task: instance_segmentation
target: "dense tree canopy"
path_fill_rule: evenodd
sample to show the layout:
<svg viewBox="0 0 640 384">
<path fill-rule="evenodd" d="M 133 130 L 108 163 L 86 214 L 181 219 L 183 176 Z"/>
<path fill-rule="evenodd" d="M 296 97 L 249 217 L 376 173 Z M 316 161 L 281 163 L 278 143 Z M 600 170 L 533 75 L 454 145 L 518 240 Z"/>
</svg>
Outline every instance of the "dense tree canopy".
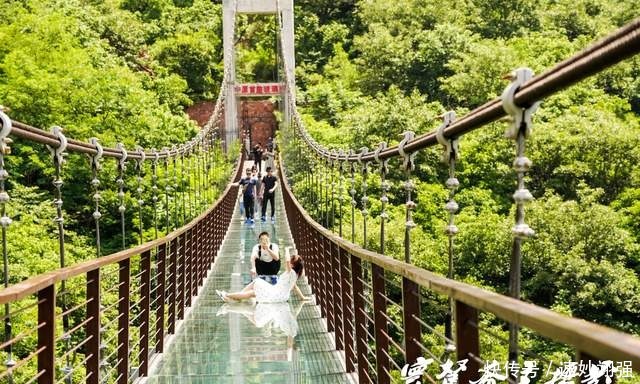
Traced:
<svg viewBox="0 0 640 384">
<path fill-rule="evenodd" d="M 334 43 L 330 57 L 316 60 L 324 34 L 317 35 L 315 44 L 297 46 L 297 61 L 323 64 L 297 67 L 300 100 L 305 124 L 316 140 L 328 147 L 359 150 L 362 145 L 373 149 L 379 142 L 398 143 L 402 131 L 429 132 L 437 126 L 438 115 L 452 108 L 459 116 L 499 95 L 507 84 L 502 76 L 523 65 L 540 73 L 640 14 L 632 1 L 610 2 L 578 1 L 449 1 L 441 4 L 410 0 L 398 4 L 382 0 L 356 2 L 356 28 Z M 633 58 L 544 100 L 534 119 L 533 134 L 527 146 L 527 156 L 534 162 L 526 183 L 537 200 L 527 208 L 527 221 L 536 231 L 536 236 L 525 243 L 523 266 L 523 299 L 631 332 L 640 333 L 638 292 L 640 288 L 638 208 L 640 113 L 638 106 L 638 58 Z M 515 181 L 513 143 L 504 139 L 504 125 L 495 123 L 460 138 L 461 155 L 456 172 L 461 184 L 456 197 L 461 209 L 456 220 L 460 229 L 456 241 L 455 278 L 507 293 Z M 418 225 L 412 234 L 413 263 L 446 274 L 446 237 L 441 231 L 449 217 L 442 208 L 449 194 L 443 184 L 447 176 L 436 152 L 428 150 L 418 156 L 416 174 L 418 205 L 413 218 Z M 402 175 L 393 164 L 390 177 L 394 180 L 390 193 L 387 253 L 403 259 L 402 234 L 403 207 Z M 378 222 L 380 190 L 376 174 L 368 178 L 370 209 L 374 229 Z M 343 17 L 319 18 L 317 30 L 340 23 Z M 303 199 L 310 196 L 304 180 L 293 178 Z M 355 222 L 360 223 L 361 192 L 358 188 Z M 376 236 L 368 236 L 368 247 L 378 248 Z M 345 195 L 345 212 L 349 211 L 350 197 Z M 309 34 L 303 24 L 301 35 Z"/>
<path fill-rule="evenodd" d="M 438 125 L 439 114 L 454 109 L 459 116 L 499 95 L 506 85 L 503 76 L 519 66 L 531 67 L 538 74 L 639 15 L 637 1 L 557 0 L 400 1 L 377 0 L 295 1 L 298 102 L 306 127 L 326 147 L 348 149 L 398 143 L 403 131 L 430 132 Z M 215 99 L 222 76 L 221 1 L 196 0 L 8 0 L 0 9 L 0 101 L 14 119 L 42 128 L 61 124 L 69 136 L 83 141 L 95 135 L 108 147 L 120 142 L 158 148 L 191 138 L 198 129 L 183 112 L 192 102 Z M 537 232 L 523 247 L 523 299 L 640 335 L 640 167 L 640 58 L 635 57 L 544 100 L 534 119 L 533 134 L 527 145 L 527 156 L 534 162 L 526 183 L 536 199 L 527 209 L 527 221 Z M 460 232 L 456 239 L 455 278 L 503 293 L 507 291 L 515 183 L 513 143 L 503 138 L 504 125 L 496 122 L 462 137 L 456 172 L 461 184 L 455 198 L 461 207 L 456 219 Z M 13 282 L 57 266 L 55 241 L 29 242 L 35 234 L 53 233 L 52 211 L 51 160 L 44 147 L 18 140 L 6 162 L 11 178 L 9 214 L 16 220 L 10 243 Z M 447 237 L 441 232 L 449 217 L 442 207 L 449 196 L 443 184 L 448 170 L 439 163 L 439 151 L 431 149 L 419 153 L 414 177 L 416 184 L 412 263 L 442 274 L 447 274 Z M 280 81 L 276 19 L 271 16 L 245 15 L 237 18 L 236 45 L 239 81 Z M 65 168 L 65 201 L 71 262 L 93 256 L 86 157 L 70 156 Z M 403 260 L 404 195 L 400 165 L 391 166 L 386 253 Z M 311 166 L 292 151 L 289 164 L 296 192 L 312 213 L 316 208 L 302 173 Z M 379 225 L 379 175 L 369 174 L 370 228 Z M 105 206 L 116 216 L 116 192 L 104 192 Z M 558 351 L 527 336 L 523 342 L 536 350 Z M 107 183 L 115 180 L 115 167 L 110 163 L 101 176 Z M 105 219 L 105 229 L 115 235 L 118 222 Z M 377 250 L 379 239 L 369 235 L 366 246 Z M 442 310 L 445 303 L 434 300 L 426 308 Z M 487 326 L 502 331 L 494 319 L 483 319 Z M 114 235 L 107 249 L 118 249 L 119 239 Z M 344 212 L 349 212 L 350 197 L 345 193 Z M 127 192 L 128 205 L 135 199 Z M 358 212 L 353 220 L 363 222 Z"/>
</svg>

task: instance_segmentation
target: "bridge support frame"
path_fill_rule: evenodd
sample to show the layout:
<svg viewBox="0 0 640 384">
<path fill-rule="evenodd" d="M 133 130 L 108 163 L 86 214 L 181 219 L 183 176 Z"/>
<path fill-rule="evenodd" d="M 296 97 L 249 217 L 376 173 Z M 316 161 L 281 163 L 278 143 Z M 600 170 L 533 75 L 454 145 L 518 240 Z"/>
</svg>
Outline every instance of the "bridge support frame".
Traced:
<svg viewBox="0 0 640 384">
<path fill-rule="evenodd" d="M 225 150 L 230 149 L 230 144 L 238 138 L 237 100 L 235 90 L 236 75 L 234 38 L 235 18 L 237 14 L 274 14 L 281 17 L 282 23 L 281 29 L 282 37 L 282 44 L 281 48 L 287 73 L 285 77 L 291 81 L 284 86 L 292 89 L 291 95 L 295 95 L 295 70 L 294 31 L 294 17 L 293 0 L 223 0 L 223 41 L 224 63 L 229 66 L 229 77 L 227 86 L 224 110 L 225 114 Z M 285 124 L 288 124 L 291 114 L 289 110 L 291 103 L 295 103 L 295 100 L 289 100 L 288 92 L 283 92 L 284 98 L 283 102 L 284 108 Z"/>
</svg>

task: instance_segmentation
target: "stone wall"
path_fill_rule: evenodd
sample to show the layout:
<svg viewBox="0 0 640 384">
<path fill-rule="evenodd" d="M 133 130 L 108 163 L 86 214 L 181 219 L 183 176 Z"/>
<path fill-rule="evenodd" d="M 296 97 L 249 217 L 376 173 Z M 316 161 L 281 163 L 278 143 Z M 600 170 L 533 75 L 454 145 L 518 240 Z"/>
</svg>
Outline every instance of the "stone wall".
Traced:
<svg viewBox="0 0 640 384">
<path fill-rule="evenodd" d="M 248 132 L 250 136 L 252 149 L 257 143 L 265 148 L 269 137 L 274 137 L 277 123 L 274 113 L 276 106 L 274 102 L 267 100 L 243 99 L 238 104 L 238 127 L 240 131 L 241 139 L 243 132 Z M 186 111 L 190 118 L 195 121 L 201 128 L 205 125 L 213 112 L 215 106 L 215 102 L 206 101 L 199 102 L 188 108 Z M 224 119 L 220 122 L 224 125 Z"/>
<path fill-rule="evenodd" d="M 193 104 L 193 105 L 187 108 L 186 112 L 190 118 L 196 122 L 199 127 L 203 127 L 207 122 L 213 112 L 215 106 L 215 102 L 207 101 L 202 101 Z"/>
<path fill-rule="evenodd" d="M 274 113 L 275 108 L 275 104 L 268 100 L 242 100 L 238 103 L 239 125 L 239 129 L 243 132 L 248 132 L 250 136 L 252 149 L 256 144 L 260 144 L 264 149 L 266 145 L 269 137 L 274 137 L 277 124 Z"/>
</svg>

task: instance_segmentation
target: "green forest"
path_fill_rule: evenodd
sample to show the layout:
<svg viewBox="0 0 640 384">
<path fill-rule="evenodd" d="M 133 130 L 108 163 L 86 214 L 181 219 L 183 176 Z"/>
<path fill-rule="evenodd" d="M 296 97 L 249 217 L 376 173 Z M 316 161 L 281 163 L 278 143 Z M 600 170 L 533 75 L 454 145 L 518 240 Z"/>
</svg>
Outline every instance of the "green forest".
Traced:
<svg viewBox="0 0 640 384">
<path fill-rule="evenodd" d="M 84 141 L 96 136 L 104 147 L 116 148 L 116 143 L 123 143 L 126 150 L 135 151 L 137 144 L 148 150 L 179 145 L 194 137 L 199 127 L 185 115 L 185 108 L 200 100 L 216 100 L 222 71 L 220 46 L 220 7 L 204 2 L 180 5 L 111 1 L 5 1 L 0 9 L 0 82 L 0 104 L 10 118 L 48 131 L 52 125 L 63 126 L 66 137 Z M 14 221 L 8 233 L 9 277 L 10 284 L 59 266 L 53 195 L 53 161 L 46 146 L 15 138 L 11 154 L 5 157 L 8 180 L 8 192 L 12 199 L 7 207 L 9 216 Z M 91 172 L 88 156 L 71 153 L 67 156 L 62 173 L 62 194 L 67 243 L 66 265 L 95 256 Z M 117 178 L 116 161 L 105 159 L 99 175 L 101 194 L 102 255 L 121 249 L 117 188 L 111 188 Z M 129 246 L 138 244 L 140 221 L 136 208 L 138 167 L 135 161 L 129 161 L 125 172 L 126 242 Z M 157 166 L 157 182 L 162 190 L 168 182 L 180 193 L 194 187 L 195 173 L 188 173 L 188 165 L 195 169 L 195 162 L 184 158 L 185 175 L 180 163 Z M 147 163 L 141 170 L 145 187 L 143 193 L 143 238 L 148 241 L 158 235 L 153 225 L 152 194 L 152 167 Z M 213 158 L 216 191 L 224 189 L 232 165 L 218 146 Z M 190 201 L 191 206 L 180 214 L 180 220 L 172 224 L 173 228 L 195 216 L 197 210 L 203 208 L 204 201 Z M 166 203 L 164 197 L 158 200 L 157 212 L 175 212 L 174 194 Z M 162 234 L 168 231 L 163 216 L 157 223 Z M 174 187 L 173 174 L 176 169 L 180 179 Z"/>
<path fill-rule="evenodd" d="M 502 77 L 517 67 L 530 67 L 538 74 L 640 15 L 636 0 L 501 0 L 451 1 L 401 0 L 402 5 L 386 0 L 300 0 L 295 2 L 296 75 L 298 106 L 307 129 L 324 147 L 345 149 L 376 148 L 381 141 L 397 145 L 403 131 L 431 132 L 439 125 L 442 112 L 455 109 L 458 117 L 500 95 L 507 83 Z M 215 101 L 223 75 L 221 2 L 200 0 L 4 0 L 0 12 L 0 105 L 11 118 L 45 130 L 54 125 L 64 126 L 66 136 L 85 141 L 96 136 L 106 148 L 121 142 L 131 151 L 136 145 L 159 149 L 188 141 L 199 129 L 184 110 L 199 101 Z M 525 183 L 536 199 L 526 207 L 526 221 L 537 233 L 523 245 L 522 300 L 628 332 L 640 335 L 640 167 L 640 57 L 635 57 L 544 100 L 534 117 L 533 133 L 527 144 L 527 155 L 534 163 Z M 455 239 L 455 278 L 502 294 L 508 291 L 510 247 L 514 213 L 512 195 L 516 187 L 513 142 L 504 138 L 504 123 L 493 123 L 460 139 L 461 156 L 455 173 L 461 184 L 455 198 L 460 208 L 455 220 L 460 230 Z M 59 266 L 53 197 L 54 162 L 44 146 L 16 139 L 4 163 L 9 175 L 7 212 L 13 223 L 8 232 L 9 280 L 11 284 Z M 440 163 L 440 147 L 420 152 L 416 160 L 415 228 L 411 234 L 413 264 L 446 276 L 448 239 L 443 229 L 449 219 L 444 207 L 450 193 L 444 184 L 448 168 Z M 67 264 L 95 257 L 89 160 L 83 155 L 68 155 L 64 170 L 63 204 L 67 242 Z M 239 15 L 235 34 L 239 81 L 275 81 L 280 79 L 275 17 Z M 390 165 L 386 254 L 403 260 L 404 202 L 403 173 L 399 164 Z M 354 241 L 372 250 L 379 250 L 380 179 L 373 165 L 367 181 L 369 235 L 365 244 L 359 230 Z M 103 194 L 103 255 L 120 249 L 117 189 L 105 187 Z M 315 210 L 304 170 L 309 164 L 296 156 L 297 148 L 285 147 L 288 170 L 296 193 L 310 212 Z M 127 214 L 128 246 L 155 238 L 152 208 L 144 205 L 142 239 L 138 234 L 139 216 Z M 234 158 L 215 151 L 215 193 L 225 188 Z M 127 169 L 126 207 L 135 207 L 136 170 L 132 163 Z M 117 178 L 115 161 L 106 161 L 100 175 L 103 187 L 112 185 Z M 568 360 L 565 352 L 524 337 L 535 351 L 558 353 L 558 359 Z M 198 200 L 181 214 L 180 225 L 206 205 Z M 343 226 L 350 229 L 350 197 L 345 190 Z M 355 223 L 361 223 L 361 177 L 359 173 Z M 185 191 L 195 182 L 189 174 L 179 182 L 178 190 Z M 173 200 L 157 209 L 173 211 L 178 202 Z M 159 169 L 160 186 L 164 187 L 165 170 Z M 173 229 L 160 224 L 160 235 Z M 151 188 L 147 188 L 144 199 L 151 202 Z M 147 167 L 144 178 L 151 180 L 151 170 Z M 496 346 L 495 355 L 506 354 Z"/>
<path fill-rule="evenodd" d="M 500 95 L 507 83 L 502 77 L 517 67 L 527 66 L 540 73 L 638 16 L 634 2 L 552 1 L 481 1 L 471 3 L 453 1 L 437 5 L 421 1 L 405 1 L 403 8 L 385 1 L 297 2 L 296 31 L 298 102 L 307 129 L 325 148 L 375 149 L 381 141 L 397 145 L 404 131 L 431 132 L 441 123 L 438 116 L 447 110 L 455 110 L 458 116 Z M 640 81 L 640 58 L 635 57 L 545 100 L 535 115 L 533 133 L 526 152 L 534 164 L 525 183 L 536 198 L 526 209 L 527 221 L 537 235 L 524 243 L 523 256 L 523 299 L 565 313 L 638 334 L 640 309 L 639 197 Z M 515 155 L 513 142 L 504 138 L 505 123 L 495 123 L 460 138 L 461 157 L 455 173 L 461 184 L 455 198 L 461 208 L 455 220 L 460 230 L 456 238 L 455 278 L 499 292 L 507 292 L 514 191 L 517 183 L 511 164 Z M 447 237 L 442 230 L 449 219 L 444 207 L 450 193 L 444 184 L 448 169 L 440 163 L 440 148 L 421 152 L 416 159 L 417 206 L 413 219 L 418 225 L 412 232 L 412 263 L 446 275 L 447 268 Z M 395 181 L 391 188 L 386 253 L 403 260 L 404 203 L 403 176 L 400 164 L 391 164 L 389 178 Z M 377 249 L 381 189 L 376 164 L 371 165 L 368 183 L 370 233 L 367 248 Z M 360 175 L 357 171 L 357 209 L 361 208 Z M 345 221 L 350 198 L 345 194 Z M 304 179 L 299 187 L 304 197 Z"/>
<path fill-rule="evenodd" d="M 361 146 L 374 150 L 380 142 L 397 145 L 404 131 L 427 133 L 439 127 L 441 113 L 453 109 L 459 117 L 499 95 L 507 84 L 503 76 L 523 65 L 540 73 L 640 15 L 633 2 L 553 1 L 504 1 L 446 2 L 439 5 L 423 1 L 405 1 L 401 7 L 388 1 L 298 2 L 296 40 L 298 103 L 306 128 L 323 147 L 360 151 Z M 525 183 L 536 199 L 526 207 L 526 221 L 537 233 L 523 244 L 522 300 L 638 335 L 640 331 L 640 258 L 639 197 L 640 58 L 635 57 L 544 100 L 534 116 L 533 134 L 527 143 L 527 156 L 534 162 Z M 459 232 L 455 239 L 454 278 L 507 295 L 514 209 L 512 195 L 516 187 L 516 175 L 511 166 L 515 155 L 514 142 L 504 138 L 505 123 L 495 123 L 461 137 L 456 175 L 461 184 L 454 198 L 460 207 L 455 219 Z M 418 153 L 413 180 L 416 186 L 414 220 L 417 226 L 411 233 L 411 263 L 446 276 L 448 236 L 443 231 L 449 219 L 445 206 L 450 194 L 445 185 L 449 169 L 440 162 L 440 147 Z M 379 250 L 380 181 L 377 164 L 372 162 L 367 179 L 368 241 L 364 245 L 361 166 L 356 168 L 356 242 L 372 250 Z M 404 260 L 404 174 L 399 160 L 390 164 L 390 186 L 385 254 Z M 289 166 L 296 189 L 318 221 L 323 223 L 323 213 L 316 211 L 318 196 L 303 167 Z M 571 352 L 524 333 L 524 348 L 561 362 L 572 358 Z M 347 173 L 343 193 L 343 223 L 345 237 L 350 235 L 351 184 Z M 423 315 L 440 323 L 447 301 L 423 301 Z M 338 180 L 316 162 L 321 186 Z M 491 355 L 500 360 L 507 352 L 494 341 L 487 342 Z M 485 317 L 486 326 L 506 338 L 504 325 Z M 434 339 L 425 335 L 425 345 L 438 345 Z M 308 24 L 316 32 L 306 34 Z"/>
</svg>

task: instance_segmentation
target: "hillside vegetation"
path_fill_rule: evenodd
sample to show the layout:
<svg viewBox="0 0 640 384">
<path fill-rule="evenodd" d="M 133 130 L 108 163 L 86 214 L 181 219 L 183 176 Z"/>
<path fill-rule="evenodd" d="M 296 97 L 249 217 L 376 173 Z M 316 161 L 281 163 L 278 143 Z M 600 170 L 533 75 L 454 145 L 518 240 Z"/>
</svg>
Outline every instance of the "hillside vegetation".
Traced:
<svg viewBox="0 0 640 384">
<path fill-rule="evenodd" d="M 540 73 L 640 15 L 633 1 L 570 1 L 498 0 L 431 2 L 419 0 L 404 0 L 402 6 L 383 0 L 327 2 L 299 1 L 297 17 L 297 66 L 298 98 L 307 128 L 325 147 L 350 149 L 375 148 L 382 141 L 396 145 L 406 130 L 422 133 L 433 131 L 440 123 L 437 116 L 453 108 L 458 116 L 498 96 L 507 84 L 501 77 L 522 65 Z M 637 56 L 545 100 L 534 117 L 533 134 L 527 145 L 527 156 L 534 162 L 526 183 L 536 200 L 527 207 L 527 223 L 537 232 L 535 237 L 525 242 L 523 250 L 523 300 L 634 333 L 640 333 L 640 226 L 640 167 L 640 60 Z M 460 230 L 455 242 L 455 278 L 504 293 L 508 292 L 508 273 L 514 212 L 512 197 L 517 180 L 511 165 L 515 156 L 513 142 L 503 137 L 505 125 L 497 122 L 464 136 L 460 141 L 461 158 L 455 171 L 461 185 L 455 197 L 461 208 L 455 220 Z M 412 263 L 442 274 L 447 273 L 447 237 L 442 231 L 449 218 L 444 206 L 449 196 L 445 184 L 448 168 L 440 163 L 440 147 L 421 152 L 416 159 L 417 206 L 413 220 L 419 225 L 412 232 Z M 404 200 L 400 163 L 391 161 L 390 220 L 387 229 L 386 253 L 403 260 Z M 373 164 L 367 187 L 370 200 L 368 248 L 378 249 L 379 181 L 377 165 Z M 350 220 L 350 197 L 345 194 L 344 220 Z M 304 178 L 295 178 L 304 197 Z M 358 213 L 362 191 L 357 187 Z M 362 215 L 356 214 L 356 223 L 362 223 Z M 357 240 L 362 242 L 362 233 L 357 229 Z M 293 175 L 304 170 L 293 167 Z"/>
</svg>

